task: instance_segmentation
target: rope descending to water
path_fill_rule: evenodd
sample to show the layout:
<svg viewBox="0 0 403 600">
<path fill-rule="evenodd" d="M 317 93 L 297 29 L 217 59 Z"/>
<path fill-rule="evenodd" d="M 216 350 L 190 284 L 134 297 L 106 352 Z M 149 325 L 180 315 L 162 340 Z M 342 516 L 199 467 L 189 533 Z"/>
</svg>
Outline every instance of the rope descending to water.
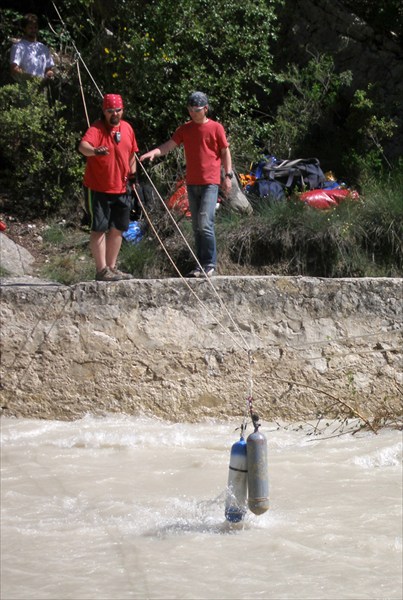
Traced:
<svg viewBox="0 0 403 600">
<path fill-rule="evenodd" d="M 137 160 L 160 202 L 188 249 L 194 259 L 202 271 L 208 284 L 217 298 L 223 311 L 229 318 L 243 344 L 243 346 L 227 326 L 226 326 L 217 318 L 217 314 L 212 312 L 189 283 L 187 279 L 183 276 L 174 261 L 155 228 L 135 186 L 133 186 L 134 192 L 141 209 L 146 219 L 156 238 L 176 271 L 191 293 L 196 299 L 204 310 L 212 317 L 217 324 L 231 339 L 239 349 L 246 352 L 247 356 L 249 371 L 249 393 L 248 398 L 252 398 L 253 388 L 253 373 L 252 371 L 253 357 L 252 351 L 240 328 L 232 316 L 227 306 L 223 301 L 212 281 L 205 273 L 201 265 L 168 207 L 161 196 L 144 166 L 136 155 Z M 246 428 L 245 419 L 242 427 Z"/>
</svg>

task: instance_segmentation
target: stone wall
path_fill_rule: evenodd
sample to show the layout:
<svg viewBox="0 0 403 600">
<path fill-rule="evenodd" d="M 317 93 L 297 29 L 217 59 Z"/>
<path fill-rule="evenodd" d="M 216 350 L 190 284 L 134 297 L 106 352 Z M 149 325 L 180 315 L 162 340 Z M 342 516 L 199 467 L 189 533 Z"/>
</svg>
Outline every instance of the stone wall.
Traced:
<svg viewBox="0 0 403 600">
<path fill-rule="evenodd" d="M 205 417 L 226 418 L 244 414 L 247 396 L 252 395 L 254 408 L 262 418 L 296 420 L 336 414 L 346 406 L 366 417 L 384 413 L 396 415 L 400 411 L 401 359 L 401 279 L 346 279 L 340 280 L 272 276 L 268 277 L 217 277 L 212 280 L 136 280 L 111 283 L 84 283 L 69 287 L 33 280 L 3 279 L 1 288 L 2 410 L 4 415 L 72 420 L 87 413 L 100 414 L 119 412 L 137 415 L 152 415 L 176 421 L 196 421 Z"/>
</svg>

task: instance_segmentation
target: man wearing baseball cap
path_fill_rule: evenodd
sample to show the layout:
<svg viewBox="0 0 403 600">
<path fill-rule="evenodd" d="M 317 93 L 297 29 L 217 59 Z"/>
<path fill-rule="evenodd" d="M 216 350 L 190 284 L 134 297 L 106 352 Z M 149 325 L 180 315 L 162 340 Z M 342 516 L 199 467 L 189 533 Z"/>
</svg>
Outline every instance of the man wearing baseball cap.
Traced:
<svg viewBox="0 0 403 600">
<path fill-rule="evenodd" d="M 156 148 L 142 155 L 140 161 L 148 159 L 152 161 L 156 158 L 164 155 L 178 146 L 183 144 L 186 158 L 186 181 L 198 264 L 188 276 L 195 277 L 212 276 L 216 268 L 217 257 L 215 233 L 215 212 L 220 185 L 224 194 L 228 195 L 231 188 L 231 180 L 233 176 L 231 156 L 229 146 L 223 126 L 208 117 L 208 98 L 204 92 L 196 91 L 189 95 L 186 105 L 191 119 L 179 127 L 168 141 Z M 222 181 L 221 174 L 221 166 L 225 174 Z"/>
<path fill-rule="evenodd" d="M 124 106 L 121 96 L 116 94 L 107 94 L 103 97 L 102 117 L 89 128 L 80 142 L 79 150 L 87 159 L 84 177 L 84 187 L 86 208 L 90 219 L 90 248 L 96 264 L 96 281 L 114 281 L 133 278 L 130 274 L 124 273 L 116 268 L 116 264 L 122 241 L 122 233 L 128 229 L 130 220 L 131 199 L 127 194 L 127 182 L 135 184 L 136 160 L 135 154 L 138 150 L 135 134 L 130 124 L 122 119 Z"/>
</svg>

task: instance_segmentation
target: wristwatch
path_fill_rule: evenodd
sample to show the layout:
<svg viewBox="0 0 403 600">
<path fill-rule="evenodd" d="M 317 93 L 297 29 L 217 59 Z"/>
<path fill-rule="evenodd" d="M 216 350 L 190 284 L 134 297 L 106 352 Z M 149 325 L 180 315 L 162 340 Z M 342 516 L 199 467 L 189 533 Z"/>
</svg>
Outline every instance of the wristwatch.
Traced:
<svg viewBox="0 0 403 600">
<path fill-rule="evenodd" d="M 232 179 L 234 175 L 233 172 L 227 172 L 229 173 L 225 173 L 225 177 L 231 179 Z"/>
</svg>

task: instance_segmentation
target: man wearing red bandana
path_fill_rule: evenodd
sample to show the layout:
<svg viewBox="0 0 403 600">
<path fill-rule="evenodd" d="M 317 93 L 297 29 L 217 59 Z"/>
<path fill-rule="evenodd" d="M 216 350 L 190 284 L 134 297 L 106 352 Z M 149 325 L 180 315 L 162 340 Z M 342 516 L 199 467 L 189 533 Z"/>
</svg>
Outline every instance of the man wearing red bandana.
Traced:
<svg viewBox="0 0 403 600">
<path fill-rule="evenodd" d="M 87 159 L 83 183 L 86 199 L 86 206 L 90 220 L 90 248 L 96 264 L 96 281 L 114 281 L 133 278 L 132 276 L 117 269 L 116 264 L 122 241 L 122 233 L 128 229 L 130 220 L 131 199 L 127 192 L 127 183 L 135 184 L 137 141 L 131 125 L 122 119 L 124 106 L 120 95 L 106 94 L 103 98 L 102 117 L 87 130 L 80 143 L 79 150 Z"/>
</svg>

